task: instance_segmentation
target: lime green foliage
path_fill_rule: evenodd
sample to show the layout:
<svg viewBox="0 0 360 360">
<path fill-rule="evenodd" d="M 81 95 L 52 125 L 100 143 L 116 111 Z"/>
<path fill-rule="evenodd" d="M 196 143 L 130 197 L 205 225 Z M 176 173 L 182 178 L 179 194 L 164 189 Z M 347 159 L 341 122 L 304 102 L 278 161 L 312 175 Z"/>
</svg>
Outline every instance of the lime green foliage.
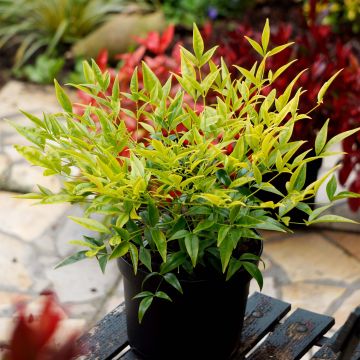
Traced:
<svg viewBox="0 0 360 360">
<path fill-rule="evenodd" d="M 100 24 L 106 19 L 107 15 L 113 12 L 117 12 L 121 10 L 125 0 L 14 0 L 0 0 L 0 47 L 6 44 L 16 44 L 17 48 L 15 59 L 15 68 L 18 68 L 27 61 L 40 49 L 45 49 L 47 56 L 56 54 L 56 47 L 63 46 L 73 43 L 95 29 Z"/>
<path fill-rule="evenodd" d="M 102 74 L 95 62 L 83 64 L 87 84 L 73 85 L 91 95 L 100 106 L 87 105 L 83 116 L 72 113 L 72 105 L 64 90 L 55 82 L 56 94 L 65 112 L 44 115 L 43 120 L 26 113 L 34 127 L 18 128 L 19 132 L 33 142 L 33 146 L 16 146 L 17 150 L 32 164 L 43 167 L 45 175 L 60 175 L 65 178 L 62 190 L 56 194 L 40 186 L 40 193 L 32 193 L 25 196 L 45 204 L 61 202 L 79 203 L 85 206 L 83 218 L 72 218 L 75 222 L 102 235 L 97 239 L 86 237 L 78 244 L 86 249 L 65 260 L 66 264 L 86 257 L 96 257 L 103 270 L 108 260 L 129 254 L 135 271 L 141 265 L 179 289 L 178 281 L 171 274 L 180 268 L 190 273 L 201 267 L 214 265 L 228 279 L 241 268 L 245 268 L 262 285 L 261 273 L 255 264 L 259 257 L 249 253 L 239 254 L 233 251 L 247 238 L 257 242 L 261 238 L 257 230 L 265 229 L 286 232 L 291 221 L 289 211 L 296 207 L 303 211 L 305 224 L 333 221 L 350 221 L 343 218 L 321 214 L 332 204 L 314 211 L 303 201 L 314 198 L 321 184 L 333 174 L 335 167 L 321 178 L 305 187 L 307 164 L 318 158 L 331 157 L 330 146 L 360 129 L 351 130 L 327 141 L 327 124 L 319 131 L 316 141 L 316 156 L 310 157 L 300 149 L 304 141 L 290 141 L 294 125 L 298 121 L 311 121 L 309 115 L 297 112 L 302 89 L 293 94 L 292 89 L 300 74 L 288 86 L 285 92 L 279 96 L 274 88 L 267 96 L 263 91 L 286 67 L 273 72 L 265 71 L 268 58 L 285 47 L 267 49 L 270 34 L 268 22 L 264 29 L 261 44 L 251 42 L 264 59 L 248 70 L 240 67 L 228 69 L 224 62 L 216 66 L 211 59 L 215 49 L 205 50 L 201 35 L 195 25 L 193 40 L 194 53 L 181 49 L 181 74 L 174 76 L 180 85 L 175 95 L 170 95 L 170 90 L 175 81 L 171 76 L 163 86 L 145 62 L 142 66 L 143 80 L 134 72 L 129 93 L 119 95 L 119 83 L 115 82 L 111 96 L 104 96 L 109 86 L 110 78 L 108 73 Z M 150 134 L 144 142 L 137 142 L 131 138 L 122 119 L 124 115 L 133 117 Z M 330 202 L 345 197 L 357 195 L 346 192 L 337 194 L 336 181 L 332 177 L 327 188 Z M 284 173 L 290 174 L 283 194 L 266 179 L 273 179 Z M 280 195 L 280 200 L 264 202 L 257 197 L 260 190 Z M 163 294 L 143 294 L 144 298 L 141 308 L 142 315 L 154 296 L 163 298 Z M 125 105 L 130 100 L 137 104 L 135 113 L 126 109 Z M 331 79 L 320 91 L 318 99 L 319 105 Z M 229 71 L 238 72 L 238 78 L 233 81 Z M 104 216 L 102 223 L 98 218 L 99 214 Z"/>
</svg>

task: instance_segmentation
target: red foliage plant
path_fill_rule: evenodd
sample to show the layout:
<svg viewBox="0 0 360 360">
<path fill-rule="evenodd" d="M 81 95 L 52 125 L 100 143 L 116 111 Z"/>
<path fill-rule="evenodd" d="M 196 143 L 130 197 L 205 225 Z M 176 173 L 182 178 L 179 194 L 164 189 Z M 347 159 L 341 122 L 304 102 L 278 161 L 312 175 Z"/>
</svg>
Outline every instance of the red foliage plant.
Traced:
<svg viewBox="0 0 360 360">
<path fill-rule="evenodd" d="M 81 354 L 77 351 L 75 340 L 78 334 L 72 334 L 64 344 L 56 347 L 51 343 L 55 334 L 59 327 L 60 323 L 64 316 L 64 312 L 58 303 L 54 294 L 50 292 L 46 292 L 44 301 L 41 312 L 35 320 L 33 315 L 26 315 L 26 306 L 22 303 L 17 305 L 17 315 L 16 324 L 10 340 L 8 348 L 5 354 L 5 360 L 70 360 Z"/>
<path fill-rule="evenodd" d="M 312 21 L 309 26 L 304 20 L 302 27 L 296 29 L 290 24 L 280 24 L 277 28 L 273 28 L 271 42 L 274 47 L 294 40 L 294 45 L 268 59 L 267 66 L 268 70 L 277 69 L 288 62 L 296 60 L 274 83 L 278 95 L 282 94 L 297 74 L 306 69 L 294 87 L 294 92 L 300 87 L 306 90 L 299 105 L 300 111 L 306 113 L 313 110 L 308 125 L 303 121 L 296 124 L 294 131 L 294 139 L 308 139 L 307 146 L 312 147 L 317 133 L 327 118 L 331 118 L 329 129 L 329 136 L 360 126 L 360 68 L 359 63 L 350 46 L 343 44 L 339 36 L 333 33 L 330 27 L 316 24 Z M 125 91 L 130 87 L 131 75 L 143 59 L 164 84 L 169 72 L 178 73 L 181 66 L 179 55 L 179 43 L 173 45 L 174 29 L 171 25 L 162 35 L 151 33 L 144 39 L 137 39 L 139 46 L 133 53 L 117 55 L 123 62 L 118 72 L 121 90 Z M 246 24 L 237 24 L 233 30 L 213 29 L 209 23 L 203 28 L 203 36 L 209 47 L 214 44 L 220 45 L 215 55 L 215 62 L 223 58 L 228 65 L 238 65 L 247 68 L 255 62 L 258 56 L 244 36 L 259 40 L 262 34 Z M 341 163 L 340 180 L 342 186 L 349 181 L 350 173 L 355 173 L 355 180 L 349 184 L 350 190 L 360 193 L 360 134 L 358 133 L 344 140 L 343 148 L 346 153 Z M 149 134 L 141 127 L 130 113 L 135 110 L 135 103 L 130 100 L 122 101 L 122 107 L 131 111 L 121 111 L 119 118 L 124 121 L 129 131 L 136 141 L 144 141 Z M 314 101 L 323 83 L 340 69 L 344 69 L 330 87 L 322 106 L 312 110 Z M 111 77 L 109 94 L 116 75 L 115 69 L 107 67 L 108 58 L 105 50 L 98 56 L 97 63 L 102 71 L 109 70 Z M 354 212 L 360 208 L 360 199 L 349 199 L 349 205 Z M 80 91 L 79 95 L 83 102 L 96 104 L 94 100 Z M 177 84 L 174 80 L 171 91 L 175 94 L 177 90 Z M 139 78 L 141 83 L 141 72 L 139 68 Z"/>
</svg>

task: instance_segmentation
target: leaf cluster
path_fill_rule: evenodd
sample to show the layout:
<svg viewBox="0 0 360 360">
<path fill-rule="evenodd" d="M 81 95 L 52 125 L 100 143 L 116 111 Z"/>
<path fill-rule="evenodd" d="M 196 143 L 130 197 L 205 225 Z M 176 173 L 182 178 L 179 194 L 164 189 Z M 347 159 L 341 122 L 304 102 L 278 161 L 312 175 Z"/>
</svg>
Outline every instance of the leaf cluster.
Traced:
<svg viewBox="0 0 360 360">
<path fill-rule="evenodd" d="M 266 63 L 270 57 L 286 48 L 289 44 L 269 49 L 270 28 L 267 21 L 263 31 L 261 44 L 249 39 L 250 43 L 262 57 L 262 61 L 253 65 L 251 69 L 237 67 L 230 70 L 239 73 L 234 77 L 223 60 L 218 66 L 211 60 L 216 48 L 205 51 L 202 36 L 195 25 L 193 35 L 193 52 L 181 48 L 181 73 L 171 76 L 163 86 L 146 63 L 142 63 L 142 87 L 139 87 L 138 71 L 134 70 L 129 92 L 120 94 L 118 78 L 114 82 L 111 95 L 104 95 L 111 84 L 109 73 L 102 73 L 96 63 L 84 63 L 85 84 L 73 85 L 93 98 L 99 106 L 86 105 L 82 116 L 73 113 L 72 103 L 63 88 L 55 81 L 56 96 L 64 111 L 56 114 L 45 114 L 43 119 L 24 113 L 33 123 L 33 127 L 17 127 L 18 131 L 32 142 L 33 146 L 16 146 L 17 150 L 32 164 L 44 168 L 44 175 L 60 175 L 64 178 L 63 187 L 57 194 L 39 186 L 40 192 L 26 195 L 44 204 L 61 202 L 78 203 L 84 205 L 84 217 L 72 218 L 77 223 L 100 234 L 99 238 L 86 237 L 74 243 L 86 249 L 63 261 L 62 265 L 88 257 L 96 257 L 104 270 L 108 260 L 129 256 L 136 274 L 139 266 L 162 277 L 180 291 L 178 283 L 170 274 L 181 272 L 192 274 L 199 269 L 214 268 L 228 280 L 243 267 L 262 285 L 261 274 L 258 267 L 259 230 L 289 231 L 291 220 L 290 211 L 296 207 L 303 212 L 305 224 L 334 221 L 351 221 L 343 218 L 321 214 L 337 199 L 358 195 L 347 192 L 337 193 L 335 177 L 331 178 L 327 186 L 329 204 L 313 211 L 305 201 L 314 198 L 319 188 L 335 172 L 333 167 L 323 177 L 305 186 L 307 166 L 310 162 L 333 155 L 329 148 L 360 129 L 350 130 L 327 140 L 328 121 L 316 136 L 315 156 L 308 156 L 309 150 L 302 151 L 303 141 L 291 141 L 292 133 L 296 122 L 309 121 L 309 115 L 299 112 L 298 105 L 303 92 L 301 88 L 295 92 L 292 90 L 301 73 L 294 78 L 280 96 L 274 88 L 266 96 L 264 91 L 285 70 L 285 66 L 273 72 L 266 70 Z M 138 127 L 143 127 L 150 135 L 140 143 L 132 138 L 121 118 L 122 112 L 135 119 Z M 167 298 L 161 293 L 143 294 L 141 317 L 154 297 Z M 286 192 L 280 192 L 271 182 L 282 174 L 287 174 Z M 264 202 L 259 195 L 260 191 L 276 194 L 278 200 Z M 319 90 L 318 103 L 322 103 L 322 98 L 332 79 Z M 136 103 L 136 111 L 125 108 L 128 101 Z M 178 89 L 175 95 L 169 94 L 174 82 Z M 102 221 L 96 220 L 93 215 L 104 217 Z M 214 101 L 208 102 L 210 91 Z M 185 98 L 191 98 L 191 107 Z M 246 251 L 238 251 L 245 246 Z"/>
</svg>

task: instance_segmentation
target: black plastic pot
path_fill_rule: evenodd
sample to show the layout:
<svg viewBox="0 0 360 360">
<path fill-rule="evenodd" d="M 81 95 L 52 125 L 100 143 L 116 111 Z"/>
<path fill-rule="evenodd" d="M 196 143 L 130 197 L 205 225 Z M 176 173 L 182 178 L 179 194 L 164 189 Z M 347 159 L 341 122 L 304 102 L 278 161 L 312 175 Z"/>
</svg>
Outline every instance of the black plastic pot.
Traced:
<svg viewBox="0 0 360 360">
<path fill-rule="evenodd" d="M 246 271 L 241 270 L 227 282 L 224 277 L 215 276 L 211 279 L 187 280 L 180 280 L 184 294 L 182 295 L 165 283 L 161 290 L 166 291 L 172 299 L 172 302 L 156 298 L 146 313 L 140 325 L 138 321 L 138 308 L 140 300 L 132 298 L 142 290 L 141 285 L 147 273 L 140 270 L 135 277 L 132 266 L 124 258 L 118 259 L 118 265 L 124 277 L 125 303 L 129 343 L 136 352 L 145 359 L 158 360 L 198 360 L 202 359 L 221 360 L 228 359 L 239 344 L 251 278 Z M 146 282 L 145 290 L 154 290 L 158 284 L 158 279 L 152 278 Z M 259 241 L 259 251 L 259 255 L 263 251 Z"/>
</svg>

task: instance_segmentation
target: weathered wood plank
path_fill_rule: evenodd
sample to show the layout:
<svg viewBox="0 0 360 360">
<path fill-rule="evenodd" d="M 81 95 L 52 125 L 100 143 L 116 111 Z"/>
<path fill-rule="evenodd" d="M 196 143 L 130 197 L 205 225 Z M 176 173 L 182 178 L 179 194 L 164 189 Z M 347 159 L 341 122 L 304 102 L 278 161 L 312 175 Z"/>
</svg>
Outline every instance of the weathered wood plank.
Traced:
<svg viewBox="0 0 360 360">
<path fill-rule="evenodd" d="M 314 355 L 311 359 L 312 360 L 338 360 L 339 354 L 339 353 L 334 351 L 333 346 L 337 340 L 337 338 L 341 329 L 337 332 L 329 339 L 327 341 Z M 354 352 L 350 358 L 350 360 L 360 360 L 360 343 L 359 343 Z"/>
<path fill-rule="evenodd" d="M 138 355 L 133 351 L 131 350 L 127 352 L 122 356 L 121 356 L 120 360 L 141 360 L 140 356 L 139 358 Z"/>
<path fill-rule="evenodd" d="M 78 339 L 78 344 L 85 356 L 82 356 L 81 359 L 92 360 L 110 360 L 123 349 L 127 346 L 126 318 L 123 303 L 108 314 L 87 333 Z"/>
<path fill-rule="evenodd" d="M 233 358 L 240 359 L 254 347 L 268 332 L 272 330 L 279 321 L 282 318 L 290 311 L 291 305 L 285 302 L 256 292 L 249 298 L 245 314 L 245 319 L 241 339 L 241 344 L 236 356 Z"/>
<path fill-rule="evenodd" d="M 271 358 L 279 360 L 295 360 L 299 359 L 311 348 L 318 338 L 328 331 L 334 323 L 334 319 L 328 316 L 315 313 L 301 309 L 297 309 L 291 316 L 286 319 L 284 323 L 275 328 L 274 332 L 265 340 L 263 344 L 248 357 L 248 360 L 262 360 Z"/>
</svg>

